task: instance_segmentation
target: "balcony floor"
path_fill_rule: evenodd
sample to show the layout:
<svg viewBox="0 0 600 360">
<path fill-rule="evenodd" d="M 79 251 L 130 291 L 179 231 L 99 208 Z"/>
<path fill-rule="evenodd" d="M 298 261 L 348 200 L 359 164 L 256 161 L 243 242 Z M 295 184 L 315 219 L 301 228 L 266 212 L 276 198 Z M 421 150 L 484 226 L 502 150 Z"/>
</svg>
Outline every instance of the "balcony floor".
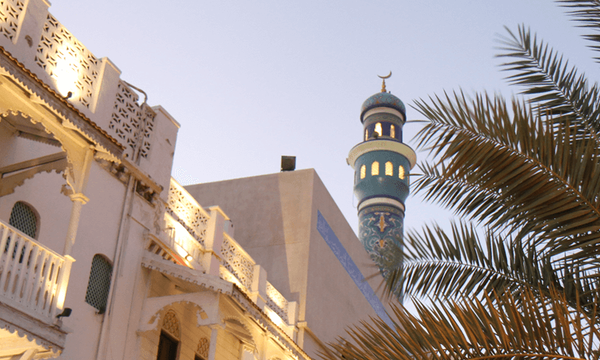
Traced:
<svg viewBox="0 0 600 360">
<path fill-rule="evenodd" d="M 0 344 L 2 344 L 0 351 L 0 360 L 23 354 L 28 350 L 32 350 L 36 352 L 32 359 L 57 357 L 64 347 L 67 332 L 57 326 L 50 325 L 43 322 L 5 304 L 0 301 Z"/>
</svg>

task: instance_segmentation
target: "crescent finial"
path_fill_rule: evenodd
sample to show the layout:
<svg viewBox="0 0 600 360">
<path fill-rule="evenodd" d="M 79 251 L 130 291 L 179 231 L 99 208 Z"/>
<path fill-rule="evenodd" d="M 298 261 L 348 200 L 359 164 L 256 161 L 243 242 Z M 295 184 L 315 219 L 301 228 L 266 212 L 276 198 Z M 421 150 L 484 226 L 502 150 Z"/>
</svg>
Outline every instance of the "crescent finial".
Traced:
<svg viewBox="0 0 600 360">
<path fill-rule="evenodd" d="M 382 76 L 378 75 L 378 77 L 382 79 L 383 83 L 382 84 L 382 88 L 381 92 L 387 92 L 386 87 L 385 80 L 391 77 L 392 76 L 392 72 L 391 70 L 387 76 Z"/>
</svg>

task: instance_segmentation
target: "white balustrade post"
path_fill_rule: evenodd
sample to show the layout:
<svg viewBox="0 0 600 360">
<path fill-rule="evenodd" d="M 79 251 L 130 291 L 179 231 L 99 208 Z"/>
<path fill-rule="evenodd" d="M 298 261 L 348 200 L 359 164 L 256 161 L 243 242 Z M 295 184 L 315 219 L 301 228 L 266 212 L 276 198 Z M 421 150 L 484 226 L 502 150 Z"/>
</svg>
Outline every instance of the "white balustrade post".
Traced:
<svg viewBox="0 0 600 360">
<path fill-rule="evenodd" d="M 72 263 L 76 260 L 69 255 L 65 255 L 64 264 L 63 262 L 62 268 L 57 281 L 58 285 L 57 291 L 56 304 L 54 309 L 52 313 L 52 318 L 55 318 L 58 313 L 64 309 L 64 304 L 68 287 Z"/>
<path fill-rule="evenodd" d="M 219 276 L 219 267 L 221 262 L 220 257 L 224 234 L 224 227 L 225 221 L 229 219 L 221 209 L 217 206 L 209 207 L 210 213 L 210 218 L 208 222 L 207 233 L 205 245 L 207 251 L 204 255 L 204 262 L 207 266 L 207 272 L 212 275 Z"/>
<path fill-rule="evenodd" d="M 250 291 L 251 292 L 250 296 L 253 302 L 262 310 L 266 304 L 267 294 L 267 274 L 266 270 L 262 267 L 260 265 L 256 264 L 254 268 L 252 285 Z"/>
</svg>

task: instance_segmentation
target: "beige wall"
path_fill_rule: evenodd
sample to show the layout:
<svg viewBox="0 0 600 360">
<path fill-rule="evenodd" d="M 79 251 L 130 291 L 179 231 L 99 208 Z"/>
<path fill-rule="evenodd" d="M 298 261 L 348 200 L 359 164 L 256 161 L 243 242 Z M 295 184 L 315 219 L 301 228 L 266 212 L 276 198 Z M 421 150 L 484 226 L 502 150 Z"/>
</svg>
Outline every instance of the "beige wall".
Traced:
<svg viewBox="0 0 600 360">
<path fill-rule="evenodd" d="M 316 229 L 317 212 L 320 211 L 365 277 L 378 272 L 314 169 L 296 171 L 187 186 L 188 191 L 202 206 L 219 205 L 232 220 L 234 227 L 234 237 L 256 262 L 267 270 L 267 279 L 289 300 L 299 300 L 299 322 L 306 321 L 307 325 L 322 342 L 334 341 L 337 336 L 342 335 L 346 327 L 376 314 Z M 304 350 L 312 357 L 317 357 L 318 343 L 304 335 Z M 381 277 L 377 275 L 369 282 L 374 289 L 381 283 Z M 303 341 L 301 332 L 299 342 Z"/>
</svg>

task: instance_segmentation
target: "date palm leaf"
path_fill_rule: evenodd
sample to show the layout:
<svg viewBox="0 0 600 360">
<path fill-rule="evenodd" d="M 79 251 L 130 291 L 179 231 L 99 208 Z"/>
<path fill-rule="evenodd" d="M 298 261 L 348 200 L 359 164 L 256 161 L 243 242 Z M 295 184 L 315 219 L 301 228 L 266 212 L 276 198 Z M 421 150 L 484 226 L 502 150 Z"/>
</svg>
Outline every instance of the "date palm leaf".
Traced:
<svg viewBox="0 0 600 360">
<path fill-rule="evenodd" d="M 394 328 L 379 319 L 373 319 L 348 330 L 348 340 L 341 339 L 330 345 L 329 354 L 321 354 L 326 359 L 365 360 L 456 359 L 598 359 L 597 345 L 600 340 L 600 333 L 595 322 L 597 309 L 589 316 L 582 311 L 571 312 L 568 303 L 559 291 L 551 290 L 547 296 L 529 289 L 524 289 L 518 300 L 510 293 L 497 295 L 495 301 L 488 297 L 482 300 L 464 297 L 456 301 L 447 301 L 437 306 L 428 306 L 418 303 L 416 316 L 399 307 L 394 308 Z"/>
<path fill-rule="evenodd" d="M 504 70 L 514 74 L 507 77 L 511 84 L 525 87 L 523 94 L 530 96 L 531 104 L 537 106 L 538 115 L 546 115 L 556 123 L 568 122 L 580 131 L 587 129 L 591 130 L 596 142 L 600 133 L 600 90 L 596 84 L 590 84 L 585 76 L 579 73 L 577 69 L 569 65 L 567 60 L 542 41 L 538 41 L 525 26 L 519 26 L 516 34 L 507 28 L 508 36 L 500 37 L 502 53 L 498 57 L 509 59 L 502 66 Z"/>
<path fill-rule="evenodd" d="M 424 190 L 428 196 L 471 218 L 476 218 L 494 231 L 518 232 L 518 237 L 528 236 L 534 237 L 543 250 L 556 254 L 568 252 L 571 260 L 589 258 L 600 253 L 600 148 L 589 130 L 579 130 L 570 124 L 551 125 L 532 111 L 525 101 L 514 100 L 508 103 L 500 97 L 480 93 L 470 99 L 461 92 L 433 98 L 428 102 L 416 101 L 416 109 L 429 120 L 417 136 L 420 147 L 427 147 L 436 157 L 435 166 L 442 170 L 437 172 L 422 168 L 428 177 L 417 181 L 417 188 Z M 472 206 L 466 206 L 465 199 L 473 198 L 476 192 L 482 196 L 489 196 L 489 201 L 483 200 Z M 467 184 L 462 190 L 456 187 L 457 183 Z"/>
<path fill-rule="evenodd" d="M 579 26 L 592 31 L 593 33 L 582 36 L 592 43 L 589 47 L 596 52 L 600 52 L 600 2 L 596 0 L 565 0 L 559 2 L 563 7 L 572 9 L 567 13 L 573 16 L 576 21 L 581 22 Z M 597 62 L 600 62 L 600 56 L 593 57 Z"/>
</svg>

